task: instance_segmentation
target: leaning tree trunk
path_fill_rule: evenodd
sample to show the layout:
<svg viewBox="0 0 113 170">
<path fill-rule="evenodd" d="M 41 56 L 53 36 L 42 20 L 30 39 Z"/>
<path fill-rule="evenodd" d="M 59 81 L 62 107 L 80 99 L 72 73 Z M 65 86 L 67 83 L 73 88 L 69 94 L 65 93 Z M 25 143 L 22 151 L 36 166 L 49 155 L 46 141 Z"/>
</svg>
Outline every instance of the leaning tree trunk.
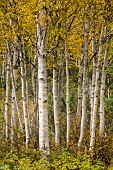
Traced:
<svg viewBox="0 0 113 170">
<path fill-rule="evenodd" d="M 86 115 L 86 104 L 87 88 L 87 73 L 88 69 L 87 71 L 88 63 L 88 40 L 90 28 L 89 15 L 89 7 L 85 9 L 85 17 L 84 32 L 84 36 L 85 40 L 83 49 L 84 61 L 84 67 L 83 78 L 82 93 L 82 111 L 81 124 L 80 131 L 80 135 L 78 143 L 78 150 L 80 151 L 81 144 L 84 136 L 85 119 Z"/>
<path fill-rule="evenodd" d="M 38 98 L 39 114 L 39 147 L 42 152 L 43 156 L 49 155 L 50 153 L 49 145 L 48 128 L 48 100 L 47 83 L 47 68 L 46 61 L 47 59 L 45 45 L 45 39 L 46 33 L 45 24 L 43 22 L 43 9 L 39 11 L 38 16 L 37 33 L 37 42 L 38 60 L 38 89 L 39 87 L 38 96 L 39 94 Z"/>
<path fill-rule="evenodd" d="M 91 132 L 90 146 L 90 150 L 92 150 L 95 142 L 95 135 L 96 121 L 97 106 L 98 104 L 98 89 L 99 83 L 98 85 L 99 81 L 99 73 L 100 61 L 102 53 L 102 40 L 103 34 L 104 24 L 102 23 L 101 33 L 100 36 L 99 45 L 98 58 L 98 62 L 96 68 L 96 73 L 95 82 L 94 97 L 94 103 L 92 113 Z"/>
</svg>

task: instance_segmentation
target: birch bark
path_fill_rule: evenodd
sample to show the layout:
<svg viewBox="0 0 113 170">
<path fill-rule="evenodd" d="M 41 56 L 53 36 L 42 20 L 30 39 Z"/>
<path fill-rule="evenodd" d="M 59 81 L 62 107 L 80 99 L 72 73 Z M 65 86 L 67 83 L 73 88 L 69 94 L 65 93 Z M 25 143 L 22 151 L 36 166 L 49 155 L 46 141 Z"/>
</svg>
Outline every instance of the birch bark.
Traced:
<svg viewBox="0 0 113 170">
<path fill-rule="evenodd" d="M 69 60 L 66 46 L 65 44 L 65 49 L 66 63 L 66 104 L 67 118 L 67 147 L 69 147 L 70 141 L 70 100 L 69 96 L 70 96 L 69 81 Z"/>
<path fill-rule="evenodd" d="M 82 93 L 82 111 L 81 124 L 80 131 L 80 135 L 78 143 L 78 150 L 80 151 L 81 144 L 84 136 L 85 119 L 86 115 L 86 104 L 87 88 L 87 74 L 88 58 L 88 40 L 90 28 L 89 15 L 90 8 L 88 7 L 86 7 L 85 12 L 85 17 L 84 30 L 84 34 L 85 40 L 83 49 L 84 61 L 84 67 L 83 78 Z"/>
<path fill-rule="evenodd" d="M 81 112 L 82 107 L 81 109 L 82 105 L 82 66 L 83 52 L 82 53 L 81 59 L 80 57 L 78 60 L 79 69 L 78 78 L 78 96 L 77 109 L 76 120 L 76 124 L 77 132 L 79 132 L 80 126 Z"/>
<path fill-rule="evenodd" d="M 100 61 L 102 53 L 102 40 L 103 34 L 104 24 L 102 23 L 100 38 L 99 43 L 98 59 L 98 62 L 96 68 L 96 75 L 95 82 L 94 97 L 94 102 L 92 114 L 91 130 L 91 134 L 90 145 L 90 150 L 92 150 L 95 142 L 95 135 L 96 121 L 97 106 L 98 104 L 98 89 L 99 83 L 98 85 L 99 79 L 99 73 L 100 73 L 99 71 Z"/>
<path fill-rule="evenodd" d="M 26 97 L 26 93 L 25 89 L 26 91 L 25 84 L 25 80 L 26 76 L 25 78 L 25 72 L 24 59 L 22 55 L 21 43 L 20 45 L 20 61 L 21 75 L 22 90 L 22 97 L 23 109 L 24 117 L 25 127 L 26 141 L 26 149 L 28 149 L 29 139 L 29 132 L 28 117 L 27 108 Z"/>
<path fill-rule="evenodd" d="M 105 94 L 104 96 L 105 92 L 105 84 L 106 76 L 106 72 L 105 68 L 106 70 L 107 60 L 109 48 L 109 38 L 107 38 L 105 52 L 104 57 L 104 61 L 102 69 L 101 85 L 100 90 L 100 127 L 99 134 L 102 138 L 104 135 L 104 126 L 105 123 L 104 120 L 105 122 L 104 118 L 105 120 L 104 115 L 104 100 Z"/>
<path fill-rule="evenodd" d="M 8 41 L 6 42 L 7 46 L 7 61 L 6 76 L 6 94 L 5 109 L 5 114 L 4 112 L 5 118 L 5 136 L 7 140 L 9 137 L 9 97 L 10 83 L 10 64 L 11 50 L 10 52 L 9 42 Z"/>
<path fill-rule="evenodd" d="M 47 60 L 45 45 L 45 38 L 46 34 L 45 25 L 43 22 L 43 9 L 39 11 L 38 18 L 39 21 L 37 25 L 37 42 L 38 60 L 38 89 L 39 87 L 38 93 L 39 97 L 38 95 L 39 114 L 39 147 L 42 152 L 43 155 L 45 156 L 50 154 L 49 144 L 48 129 L 48 100 L 47 83 L 47 71 L 46 58 Z"/>
<path fill-rule="evenodd" d="M 92 51 L 93 63 L 92 74 L 91 89 L 91 98 L 90 102 L 91 100 L 91 104 L 90 119 L 90 133 L 91 135 L 91 130 L 92 120 L 93 114 L 94 100 L 94 91 L 95 87 L 96 73 L 97 59 L 96 48 L 95 33 L 95 6 L 93 3 L 92 9 L 93 7 L 92 11 L 93 9 L 92 20 L 93 18 L 92 25 Z"/>
<path fill-rule="evenodd" d="M 60 145 L 60 126 L 59 117 L 59 113 L 58 106 L 59 108 L 58 101 L 58 79 L 57 70 L 56 66 L 57 68 L 56 63 L 56 59 L 55 61 L 56 54 L 52 54 L 54 55 L 53 58 L 53 98 L 54 106 L 53 104 L 54 110 L 54 117 L 55 131 L 55 143 L 56 147 L 59 147 Z"/>
<path fill-rule="evenodd" d="M 33 111 L 33 118 L 32 127 L 33 135 L 36 139 L 37 141 L 38 137 L 37 138 L 38 130 L 38 116 L 39 118 L 38 111 L 38 77 L 37 73 L 38 67 L 37 61 L 37 57 L 35 54 L 34 59 L 34 66 L 32 72 L 32 81 L 33 95 L 33 108 L 34 106 Z"/>
<path fill-rule="evenodd" d="M 15 97 L 15 88 L 17 88 L 13 85 L 17 82 L 16 81 L 15 67 L 12 68 L 12 59 L 13 61 L 13 67 L 14 65 L 15 59 L 13 55 L 13 58 L 10 58 L 10 66 L 12 81 L 12 110 L 11 125 L 11 133 L 12 131 L 11 136 L 11 143 L 14 144 L 15 144 L 16 140 L 15 142 L 16 136 L 16 112 Z M 14 82 L 15 80 L 15 83 Z"/>
</svg>

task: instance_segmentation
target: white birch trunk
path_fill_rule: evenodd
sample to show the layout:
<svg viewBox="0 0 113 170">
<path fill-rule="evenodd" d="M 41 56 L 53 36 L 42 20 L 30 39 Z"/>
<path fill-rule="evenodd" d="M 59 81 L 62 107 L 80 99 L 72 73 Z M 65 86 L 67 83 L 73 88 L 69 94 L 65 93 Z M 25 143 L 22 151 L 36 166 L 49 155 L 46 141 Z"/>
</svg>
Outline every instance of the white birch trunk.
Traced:
<svg viewBox="0 0 113 170">
<path fill-rule="evenodd" d="M 105 68 L 106 70 L 107 61 L 109 46 L 109 39 L 107 38 L 106 46 L 105 51 L 104 57 L 104 61 L 102 69 L 101 85 L 100 90 L 100 128 L 99 133 L 100 137 L 103 137 L 104 135 L 104 123 L 105 125 L 104 121 L 105 117 L 104 119 L 104 102 L 105 94 L 104 96 L 105 90 L 105 84 L 106 76 L 106 72 Z"/>
<path fill-rule="evenodd" d="M 11 54 L 8 40 L 6 43 L 7 43 L 7 61 L 6 76 L 6 94 L 5 109 L 5 114 L 4 112 L 5 118 L 5 136 L 7 140 L 9 137 L 9 97 L 10 83 L 10 60 Z"/>
<path fill-rule="evenodd" d="M 55 146 L 58 147 L 60 146 L 60 128 L 59 115 L 59 111 L 58 106 L 59 108 L 58 101 L 58 85 L 57 70 L 56 66 L 57 67 L 56 65 L 55 56 L 53 56 L 53 101 L 54 105 L 53 103 L 54 113 L 54 117 L 55 131 Z"/>
<path fill-rule="evenodd" d="M 91 89 L 91 100 L 89 101 L 91 101 L 90 105 L 91 104 L 90 119 L 90 133 L 91 135 L 91 130 L 92 120 L 93 114 L 94 100 L 94 91 L 95 87 L 96 73 L 97 59 L 96 49 L 95 34 L 95 7 L 93 4 L 93 11 L 94 9 L 92 16 L 93 20 L 92 23 L 93 27 L 92 30 L 93 28 L 92 33 L 92 55 L 93 59 L 92 74 Z"/>
<path fill-rule="evenodd" d="M 13 90 L 13 94 L 15 101 L 14 100 L 15 104 L 16 110 L 18 114 L 18 118 L 20 126 L 21 133 L 23 133 L 23 129 L 22 120 L 21 114 L 19 108 L 17 96 L 16 91 L 16 82 L 13 69 L 11 64 L 10 63 L 11 67 L 11 71 L 12 83 Z"/>
<path fill-rule="evenodd" d="M 43 22 L 43 8 L 39 13 L 38 17 L 39 21 L 37 25 L 37 42 L 38 60 L 38 86 L 39 90 L 38 93 L 39 97 L 38 95 L 39 114 L 39 147 L 42 152 L 43 155 L 45 156 L 50 154 L 49 144 L 48 129 L 48 100 L 47 83 L 47 73 L 46 58 L 45 43 L 45 34 L 46 34 L 45 30 L 45 26 Z"/>
<path fill-rule="evenodd" d="M 77 133 L 79 131 L 80 125 L 81 114 L 82 100 L 82 68 L 81 61 L 83 57 L 83 53 L 81 57 L 81 58 L 78 59 L 79 70 L 78 77 L 78 95 L 77 110 L 76 119 L 76 123 Z"/>
<path fill-rule="evenodd" d="M 61 101 L 62 87 L 62 79 L 63 69 L 64 57 L 63 59 L 64 55 L 63 57 L 64 53 L 64 49 L 62 48 L 61 47 L 60 54 L 60 63 L 58 77 L 58 103 L 59 107 L 58 108 L 59 112 L 59 116 L 61 112 L 61 103 L 60 105 Z"/>
<path fill-rule="evenodd" d="M 39 118 L 38 113 L 38 83 L 37 68 L 38 70 L 37 65 L 38 67 L 37 61 L 37 57 L 35 54 L 34 59 L 34 66 L 32 72 L 32 81 L 33 95 L 33 118 L 32 127 L 33 135 L 37 140 L 38 138 L 37 136 L 38 132 L 38 116 Z"/>
<path fill-rule="evenodd" d="M 95 82 L 94 97 L 94 103 L 92 112 L 92 116 L 91 129 L 91 133 L 90 146 L 90 150 L 92 150 L 95 142 L 95 135 L 96 121 L 97 106 L 98 104 L 98 89 L 99 83 L 98 85 L 99 77 L 99 71 L 100 61 L 102 53 L 102 38 L 103 34 L 104 24 L 102 23 L 101 33 L 100 35 L 99 46 L 98 57 L 98 61 L 96 69 L 96 75 Z"/>
<path fill-rule="evenodd" d="M 15 91 L 14 80 L 16 84 L 15 77 L 16 77 L 15 72 L 15 68 L 13 67 L 12 69 L 12 61 L 13 59 L 13 66 L 14 64 L 14 55 L 13 58 L 10 57 L 10 66 L 12 81 L 12 110 L 11 125 L 11 142 L 13 145 L 16 141 L 15 142 L 16 136 L 16 112 L 15 97 Z"/>
<path fill-rule="evenodd" d="M 69 81 L 69 60 L 67 50 L 65 45 L 65 49 L 66 61 L 66 104 L 67 118 L 67 138 L 66 136 L 67 140 L 67 148 L 69 146 L 70 142 L 70 100 L 69 96 L 70 96 Z"/>
<path fill-rule="evenodd" d="M 22 99 L 23 107 L 24 119 L 25 127 L 26 141 L 26 149 L 28 149 L 29 139 L 29 131 L 28 118 L 27 107 L 26 98 L 26 94 L 25 81 L 25 77 L 26 79 L 25 74 L 24 61 L 24 57 L 23 59 L 21 48 L 20 51 L 20 61 L 21 75 L 22 90 Z"/>
<path fill-rule="evenodd" d="M 26 103 L 26 111 L 27 109 L 26 113 L 27 111 L 28 123 L 28 127 L 30 135 L 32 135 L 31 127 L 30 116 L 29 105 L 28 92 L 28 85 L 27 72 L 26 60 L 25 49 L 24 39 L 22 36 L 23 42 L 23 56 L 24 60 L 23 65 L 24 63 L 24 68 L 25 82 L 25 89 Z"/>
<path fill-rule="evenodd" d="M 84 67 L 83 78 L 82 93 L 82 111 L 81 124 L 80 131 L 80 135 L 78 143 L 78 150 L 80 151 L 81 144 L 84 136 L 85 119 L 86 115 L 86 104 L 87 88 L 87 73 L 88 69 L 87 71 L 88 63 L 88 38 L 90 29 L 89 14 L 89 7 L 85 9 L 85 17 L 84 32 L 84 36 L 85 40 L 83 49 L 84 61 Z"/>
</svg>

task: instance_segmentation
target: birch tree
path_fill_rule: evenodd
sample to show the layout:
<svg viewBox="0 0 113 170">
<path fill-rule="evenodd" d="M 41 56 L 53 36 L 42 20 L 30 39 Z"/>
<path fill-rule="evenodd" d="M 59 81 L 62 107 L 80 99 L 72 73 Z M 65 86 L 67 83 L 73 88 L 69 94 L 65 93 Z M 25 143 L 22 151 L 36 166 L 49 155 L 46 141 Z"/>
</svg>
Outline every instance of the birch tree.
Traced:
<svg viewBox="0 0 113 170">
<path fill-rule="evenodd" d="M 33 135 L 37 140 L 39 138 L 37 137 L 38 131 L 38 116 L 39 118 L 38 113 L 38 76 L 37 72 L 38 68 L 37 57 L 35 54 L 34 59 L 34 65 L 32 71 L 32 81 L 33 95 L 33 108 L 34 106 L 33 111 L 33 118 L 32 122 L 33 120 L 31 127 L 32 127 Z"/>
<path fill-rule="evenodd" d="M 104 28 L 104 23 L 102 23 L 101 31 L 100 36 L 99 44 L 98 57 L 98 62 L 96 68 L 96 73 L 95 82 L 94 97 L 94 101 L 92 114 L 91 131 L 90 147 L 90 150 L 92 150 L 95 142 L 95 134 L 96 120 L 97 107 L 98 103 L 98 97 L 99 83 L 98 85 L 99 81 L 99 76 L 100 72 L 99 69 L 100 65 L 100 61 L 102 54 L 102 40 Z"/>
<path fill-rule="evenodd" d="M 70 96 L 69 81 L 69 61 L 67 49 L 67 45 L 65 43 L 65 49 L 66 63 L 66 104 L 67 118 L 67 138 L 66 136 L 67 140 L 67 148 L 69 146 L 70 140 L 70 97 L 68 96 Z"/>
<path fill-rule="evenodd" d="M 109 38 L 107 37 L 106 45 L 105 50 L 104 59 L 102 69 L 101 85 L 100 90 L 100 130 L 99 131 L 101 138 L 104 134 L 104 129 L 105 121 L 104 118 L 105 120 L 104 115 L 104 104 L 105 92 L 105 88 L 106 74 L 106 68 L 108 55 L 109 47 Z"/>
<path fill-rule="evenodd" d="M 45 24 L 43 19 L 44 13 L 44 11 L 43 6 L 38 13 L 37 19 L 38 17 L 37 32 L 37 43 L 38 61 L 38 93 L 38 97 L 39 115 L 39 147 L 43 154 L 44 155 L 49 155 L 50 153 L 49 145 L 48 130 L 48 100 L 47 83 L 47 67 L 46 63 L 47 57 L 45 44 L 46 28 L 46 24 Z M 44 1 L 40 1 L 41 3 Z"/>
<path fill-rule="evenodd" d="M 11 53 L 9 45 L 9 43 L 10 42 L 6 41 L 7 45 L 7 60 L 6 75 L 6 93 L 5 108 L 5 114 L 4 112 L 5 120 L 5 136 L 7 140 L 9 137 L 9 97 L 10 83 L 10 61 Z"/>
<path fill-rule="evenodd" d="M 57 71 L 56 58 L 56 54 L 54 51 L 53 62 L 53 100 L 54 106 L 53 104 L 54 112 L 54 117 L 55 131 L 55 143 L 56 147 L 59 147 L 60 145 L 60 129 L 59 114 L 59 108 L 58 93 L 58 78 Z"/>
<path fill-rule="evenodd" d="M 25 79 L 26 78 L 25 71 L 24 58 L 22 54 L 22 50 L 21 43 L 19 47 L 20 55 L 20 61 L 21 75 L 22 90 L 22 96 L 23 110 L 24 116 L 25 130 L 26 144 L 26 149 L 28 149 L 29 139 L 29 131 L 28 118 L 27 107 L 26 98 L 26 94 Z"/>
<path fill-rule="evenodd" d="M 83 78 L 82 93 L 82 111 L 81 124 L 80 131 L 80 135 L 78 143 L 78 150 L 80 150 L 81 144 L 84 136 L 84 132 L 86 112 L 86 104 L 87 88 L 87 75 L 88 69 L 87 71 L 88 61 L 88 40 L 90 28 L 89 17 L 89 12 L 90 8 L 88 7 L 86 7 L 85 10 L 85 19 L 84 23 L 85 21 L 84 26 L 84 38 L 85 38 L 83 50 L 84 60 L 84 67 Z"/>
</svg>

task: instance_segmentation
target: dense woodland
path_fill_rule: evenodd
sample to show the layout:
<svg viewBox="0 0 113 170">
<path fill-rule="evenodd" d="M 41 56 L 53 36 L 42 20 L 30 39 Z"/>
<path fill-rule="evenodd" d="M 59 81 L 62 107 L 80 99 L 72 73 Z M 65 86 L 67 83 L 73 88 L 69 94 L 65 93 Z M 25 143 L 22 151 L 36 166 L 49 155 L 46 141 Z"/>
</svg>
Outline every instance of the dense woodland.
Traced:
<svg viewBox="0 0 113 170">
<path fill-rule="evenodd" d="M 90 170 L 113 169 L 113 1 L 111 0 L 36 0 L 0 0 L 0 91 L 0 169 L 20 169 L 24 170 L 41 169 L 55 170 L 59 169 L 66 170 L 72 169 L 77 170 Z"/>
</svg>

